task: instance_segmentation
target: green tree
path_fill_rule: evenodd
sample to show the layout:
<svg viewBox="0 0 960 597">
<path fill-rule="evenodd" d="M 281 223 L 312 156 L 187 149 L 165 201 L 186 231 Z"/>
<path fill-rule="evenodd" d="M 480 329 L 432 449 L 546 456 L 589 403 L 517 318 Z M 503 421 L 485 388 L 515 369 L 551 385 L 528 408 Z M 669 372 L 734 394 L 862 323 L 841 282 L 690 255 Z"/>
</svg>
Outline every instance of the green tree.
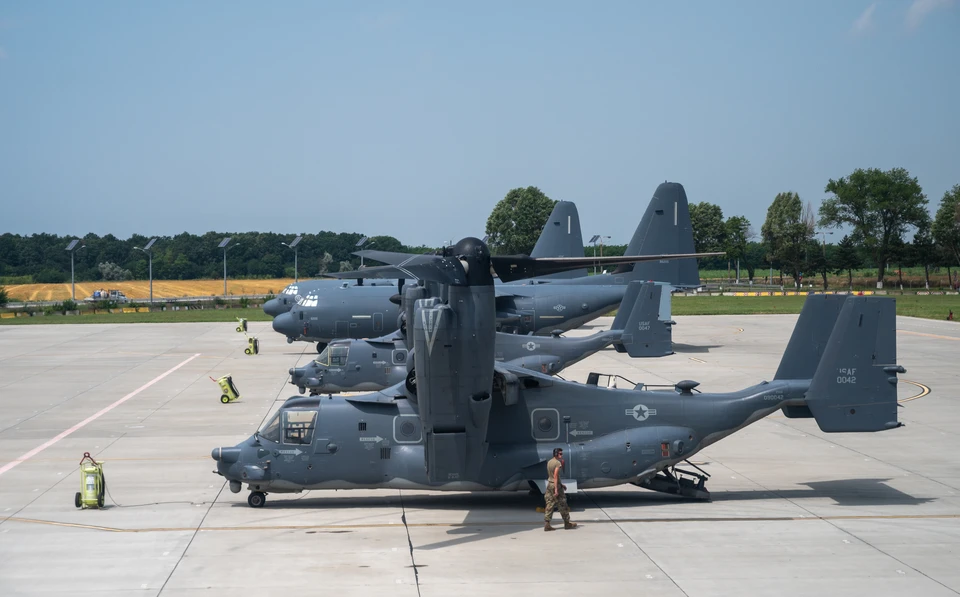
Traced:
<svg viewBox="0 0 960 597">
<path fill-rule="evenodd" d="M 0 307 L 3 307 L 7 305 L 9 301 L 9 296 L 7 291 L 4 286 L 0 286 Z"/>
<path fill-rule="evenodd" d="M 857 247 L 849 235 L 845 235 L 838 245 L 834 258 L 832 262 L 835 268 L 833 271 L 837 274 L 848 273 L 848 289 L 852 291 L 852 271 L 860 267 L 862 261 Z"/>
<path fill-rule="evenodd" d="M 726 251 L 728 259 L 732 262 L 742 261 L 741 266 L 746 266 L 750 272 L 748 276 L 752 279 L 752 270 L 747 263 L 747 251 L 749 239 L 754 236 L 749 220 L 743 216 L 731 216 L 726 221 L 724 225 L 725 231 L 724 235 L 725 237 L 724 250 Z"/>
<path fill-rule="evenodd" d="M 946 262 L 960 265 L 960 183 L 944 193 L 934 219 L 931 232 L 933 239 L 944 257 Z"/>
<path fill-rule="evenodd" d="M 494 254 L 529 254 L 535 245 L 543 228 L 546 224 L 556 202 L 548 197 L 536 187 L 531 186 L 526 188 L 517 188 L 510 190 L 504 198 L 497 203 L 487 220 L 485 232 L 488 236 L 488 245 Z"/>
<path fill-rule="evenodd" d="M 810 205 L 805 206 L 796 192 L 784 192 L 777 195 L 768 209 L 766 219 L 761 229 L 761 233 L 768 250 L 768 260 L 773 263 L 780 263 L 780 269 L 791 274 L 797 284 L 807 258 L 806 250 L 809 242 L 813 238 L 814 228 Z"/>
<path fill-rule="evenodd" d="M 722 210 L 719 206 L 706 202 L 688 204 L 695 245 L 696 252 L 707 252 L 724 251 L 727 233 L 723 218 Z"/>
<path fill-rule="evenodd" d="M 918 229 L 913 242 L 913 257 L 918 263 L 924 267 L 925 283 L 925 288 L 929 289 L 929 267 L 936 261 L 936 248 L 934 244 L 930 225 L 927 224 Z"/>
<path fill-rule="evenodd" d="M 824 200 L 819 211 L 821 227 L 839 227 L 845 224 L 853 226 L 853 240 L 863 245 L 871 254 L 878 268 L 877 285 L 882 286 L 885 270 L 891 247 L 904 233 L 909 226 L 921 226 L 929 216 L 926 210 L 927 200 L 916 178 L 911 178 L 907 170 L 898 167 L 887 171 L 872 168 L 855 170 L 849 177 L 828 181 L 824 191 L 834 193 L 833 197 Z"/>
</svg>

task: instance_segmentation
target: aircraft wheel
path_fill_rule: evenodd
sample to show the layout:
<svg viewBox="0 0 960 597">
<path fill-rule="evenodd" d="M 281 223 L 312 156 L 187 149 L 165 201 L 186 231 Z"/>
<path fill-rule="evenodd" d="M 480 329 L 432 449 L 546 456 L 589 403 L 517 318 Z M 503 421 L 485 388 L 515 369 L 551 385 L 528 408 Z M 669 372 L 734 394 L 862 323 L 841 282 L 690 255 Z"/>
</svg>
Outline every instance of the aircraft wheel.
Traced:
<svg viewBox="0 0 960 597">
<path fill-rule="evenodd" d="M 408 373 L 405 380 L 405 386 L 408 392 L 409 392 L 413 395 L 417 395 L 416 374 L 415 369 L 411 369 Z"/>
<path fill-rule="evenodd" d="M 322 352 L 327 346 L 327 344 L 325 343 L 318 342 L 316 346 L 317 354 L 322 353 Z"/>
<path fill-rule="evenodd" d="M 238 333 L 244 331 L 239 327 L 237 327 L 236 329 L 236 333 L 237 331 Z"/>
<path fill-rule="evenodd" d="M 244 353 L 248 355 L 252 354 L 251 353 L 249 349 L 249 348 L 245 349 L 244 348 Z"/>
<path fill-rule="evenodd" d="M 227 404 L 230 401 L 228 396 L 226 395 L 222 395 L 221 397 L 221 401 L 223 404 Z"/>
<path fill-rule="evenodd" d="M 256 491 L 250 493 L 248 497 L 248 506 L 255 508 L 260 508 L 265 505 L 266 497 L 265 493 Z"/>
<path fill-rule="evenodd" d="M 292 337 L 287 337 L 287 342 L 288 344 L 292 344 L 294 340 Z"/>
<path fill-rule="evenodd" d="M 82 504 L 81 503 L 81 494 L 82 493 L 78 492 L 75 495 L 75 504 L 76 508 L 81 508 Z"/>
</svg>

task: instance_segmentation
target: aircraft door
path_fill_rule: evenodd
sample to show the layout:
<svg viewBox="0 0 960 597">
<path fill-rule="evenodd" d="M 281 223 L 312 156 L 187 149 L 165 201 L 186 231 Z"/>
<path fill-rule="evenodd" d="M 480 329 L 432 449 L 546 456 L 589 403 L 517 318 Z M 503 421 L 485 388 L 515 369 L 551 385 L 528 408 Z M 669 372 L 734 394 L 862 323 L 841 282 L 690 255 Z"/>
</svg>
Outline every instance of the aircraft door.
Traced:
<svg viewBox="0 0 960 597">
<path fill-rule="evenodd" d="M 334 333 L 336 339 L 349 338 L 349 322 L 345 321 L 336 321 L 335 326 L 335 335 Z"/>
<path fill-rule="evenodd" d="M 382 332 L 383 328 L 383 314 L 379 312 L 373 314 L 373 332 Z"/>
</svg>

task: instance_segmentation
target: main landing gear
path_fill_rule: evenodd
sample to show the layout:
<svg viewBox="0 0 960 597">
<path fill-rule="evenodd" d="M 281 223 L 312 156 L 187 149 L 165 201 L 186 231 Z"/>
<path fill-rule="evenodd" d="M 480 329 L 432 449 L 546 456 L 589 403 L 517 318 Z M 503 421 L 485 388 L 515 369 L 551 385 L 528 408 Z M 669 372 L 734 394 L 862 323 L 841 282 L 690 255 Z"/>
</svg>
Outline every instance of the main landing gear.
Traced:
<svg viewBox="0 0 960 597">
<path fill-rule="evenodd" d="M 260 508 L 264 506 L 266 502 L 266 493 L 258 491 L 252 491 L 248 497 L 248 506 L 255 508 Z"/>
<path fill-rule="evenodd" d="M 710 501 L 710 493 L 705 487 L 705 481 L 709 478 L 709 474 L 687 460 L 686 462 L 701 472 L 701 474 L 672 467 L 667 468 L 653 476 L 631 484 L 645 489 L 700 500 Z"/>
</svg>

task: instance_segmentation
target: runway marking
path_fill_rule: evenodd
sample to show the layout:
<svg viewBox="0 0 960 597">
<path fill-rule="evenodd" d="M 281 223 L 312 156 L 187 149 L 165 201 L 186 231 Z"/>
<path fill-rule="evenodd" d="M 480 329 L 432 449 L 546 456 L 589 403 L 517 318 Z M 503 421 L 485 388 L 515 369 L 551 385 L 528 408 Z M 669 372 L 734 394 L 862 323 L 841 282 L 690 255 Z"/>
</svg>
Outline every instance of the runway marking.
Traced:
<svg viewBox="0 0 960 597">
<path fill-rule="evenodd" d="M 149 382 L 106 407 L 48 441 L 15 460 L 9 462 L 0 469 L 0 476 L 22 462 L 27 460 L 68 436 L 147 389 L 201 355 L 197 353 L 182 362 Z"/>
<path fill-rule="evenodd" d="M 898 401 L 899 403 L 903 403 L 918 399 L 927 395 L 932 391 L 929 387 L 923 384 L 917 382 L 906 380 L 901 379 L 900 382 L 909 384 L 920 388 L 921 392 L 918 394 Z"/>
<path fill-rule="evenodd" d="M 897 332 L 927 337 L 956 341 L 960 341 L 960 337 L 956 337 L 939 335 L 919 332 L 910 331 L 908 330 L 898 329 Z"/>
<path fill-rule="evenodd" d="M 8 522 L 14 522 L 120 533 L 185 532 L 243 531 L 263 531 L 369 529 L 404 528 L 404 523 L 289 525 L 205 527 L 169 527 L 121 528 L 18 517 L 10 517 L 2 520 Z M 941 520 L 960 519 L 960 514 L 931 514 L 927 515 L 856 515 L 776 517 L 703 517 L 669 518 L 641 518 L 605 519 L 590 521 L 594 523 L 673 523 L 742 522 L 793 522 L 860 520 Z M 518 526 L 538 527 L 542 525 L 542 521 L 492 521 L 481 523 L 407 523 L 406 527 L 431 528 L 499 527 Z"/>
<path fill-rule="evenodd" d="M 693 357 L 689 357 L 689 361 L 690 360 L 702 363 L 706 363 L 706 361 Z"/>
</svg>

